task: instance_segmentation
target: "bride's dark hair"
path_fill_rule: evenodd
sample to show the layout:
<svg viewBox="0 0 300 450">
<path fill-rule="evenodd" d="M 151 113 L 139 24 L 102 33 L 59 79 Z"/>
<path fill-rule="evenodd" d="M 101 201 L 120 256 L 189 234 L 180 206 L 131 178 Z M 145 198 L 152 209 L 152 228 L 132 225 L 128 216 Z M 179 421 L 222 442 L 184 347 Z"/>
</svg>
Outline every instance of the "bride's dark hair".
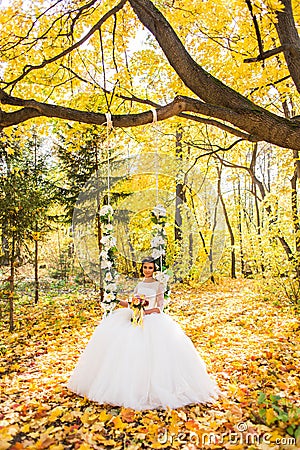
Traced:
<svg viewBox="0 0 300 450">
<path fill-rule="evenodd" d="M 143 271 L 143 265 L 146 263 L 153 263 L 154 267 L 154 271 L 158 270 L 157 269 L 156 265 L 155 260 L 154 258 L 149 256 L 150 257 L 146 257 L 142 260 L 141 265 L 142 263 L 141 267 L 140 272 L 142 276 L 144 276 Z"/>
</svg>

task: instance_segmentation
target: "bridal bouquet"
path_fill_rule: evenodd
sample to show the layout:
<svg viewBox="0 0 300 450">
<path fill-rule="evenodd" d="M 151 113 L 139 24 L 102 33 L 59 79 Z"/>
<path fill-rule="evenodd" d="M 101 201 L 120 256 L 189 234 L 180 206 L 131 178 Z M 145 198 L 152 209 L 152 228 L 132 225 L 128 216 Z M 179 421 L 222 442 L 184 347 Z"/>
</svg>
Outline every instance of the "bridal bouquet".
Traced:
<svg viewBox="0 0 300 450">
<path fill-rule="evenodd" d="M 146 298 L 145 295 L 135 295 L 129 302 L 131 308 L 133 312 L 133 317 L 132 315 L 131 321 L 135 327 L 136 325 L 142 326 L 143 324 L 143 312 L 145 308 L 145 306 L 149 306 L 149 302 Z"/>
</svg>

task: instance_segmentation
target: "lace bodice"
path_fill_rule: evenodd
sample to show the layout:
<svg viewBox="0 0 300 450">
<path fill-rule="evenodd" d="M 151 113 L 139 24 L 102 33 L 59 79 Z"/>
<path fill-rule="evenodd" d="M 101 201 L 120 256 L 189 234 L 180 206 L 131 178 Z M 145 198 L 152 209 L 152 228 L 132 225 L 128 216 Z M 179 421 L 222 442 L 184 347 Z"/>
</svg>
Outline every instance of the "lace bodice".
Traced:
<svg viewBox="0 0 300 450">
<path fill-rule="evenodd" d="M 134 294 L 143 295 L 141 294 L 145 295 L 149 302 L 149 305 L 144 309 L 149 309 L 157 307 L 159 307 L 162 312 L 164 300 L 163 302 L 164 296 L 163 285 L 159 282 L 158 281 L 150 282 L 145 282 L 143 281 L 138 283 L 134 291 Z"/>
</svg>

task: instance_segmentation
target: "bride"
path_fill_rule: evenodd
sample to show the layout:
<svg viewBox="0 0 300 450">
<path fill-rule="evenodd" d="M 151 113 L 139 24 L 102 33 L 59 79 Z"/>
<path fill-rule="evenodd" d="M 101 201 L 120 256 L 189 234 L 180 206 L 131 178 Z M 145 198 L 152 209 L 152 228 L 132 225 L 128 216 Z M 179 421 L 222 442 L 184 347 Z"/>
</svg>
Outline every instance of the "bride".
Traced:
<svg viewBox="0 0 300 450">
<path fill-rule="evenodd" d="M 219 390 L 215 382 L 208 375 L 204 361 L 200 357 L 191 341 L 176 322 L 163 311 L 164 295 L 164 289 L 162 284 L 154 279 L 153 275 L 156 269 L 154 259 L 149 257 L 142 261 L 141 273 L 144 277 L 143 281 L 139 282 L 134 291 L 134 296 L 145 296 L 148 301 L 144 311 L 143 326 L 134 326 L 131 321 L 133 313 L 128 302 L 121 300 L 120 304 L 127 308 L 119 308 L 103 319 L 95 330 L 87 346 L 81 355 L 67 385 L 70 390 L 80 395 L 102 404 L 106 403 L 140 410 L 162 408 L 175 408 L 194 403 L 206 403 L 215 401 L 219 394 Z"/>
</svg>

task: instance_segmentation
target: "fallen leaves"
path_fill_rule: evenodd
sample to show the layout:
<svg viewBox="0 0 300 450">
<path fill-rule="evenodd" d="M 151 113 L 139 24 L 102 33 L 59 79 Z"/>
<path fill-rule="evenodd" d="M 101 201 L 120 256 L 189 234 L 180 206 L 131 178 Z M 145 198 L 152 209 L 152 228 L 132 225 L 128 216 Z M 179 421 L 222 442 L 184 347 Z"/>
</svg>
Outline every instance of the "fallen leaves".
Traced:
<svg viewBox="0 0 300 450">
<path fill-rule="evenodd" d="M 299 345 L 297 340 L 299 324 L 294 312 L 283 304 L 281 310 L 270 301 L 266 302 L 250 281 L 231 281 L 220 286 L 207 285 L 198 289 L 180 290 L 173 297 L 169 313 L 182 327 L 189 336 L 206 363 L 209 371 L 216 379 L 223 394 L 214 405 L 191 405 L 173 410 L 135 411 L 129 408 L 101 405 L 75 395 L 66 388 L 66 383 L 80 353 L 86 345 L 101 316 L 101 311 L 92 292 L 80 293 L 65 293 L 56 297 L 45 295 L 37 306 L 25 301 L 18 306 L 17 330 L 12 334 L 2 329 L 1 395 L 0 434 L 0 450 L 35 449 L 118 449 L 169 448 L 189 450 L 200 448 L 249 449 L 249 439 L 252 448 L 280 448 L 281 443 L 286 442 L 285 450 L 296 442 L 287 439 L 298 438 L 299 408 Z"/>
</svg>

